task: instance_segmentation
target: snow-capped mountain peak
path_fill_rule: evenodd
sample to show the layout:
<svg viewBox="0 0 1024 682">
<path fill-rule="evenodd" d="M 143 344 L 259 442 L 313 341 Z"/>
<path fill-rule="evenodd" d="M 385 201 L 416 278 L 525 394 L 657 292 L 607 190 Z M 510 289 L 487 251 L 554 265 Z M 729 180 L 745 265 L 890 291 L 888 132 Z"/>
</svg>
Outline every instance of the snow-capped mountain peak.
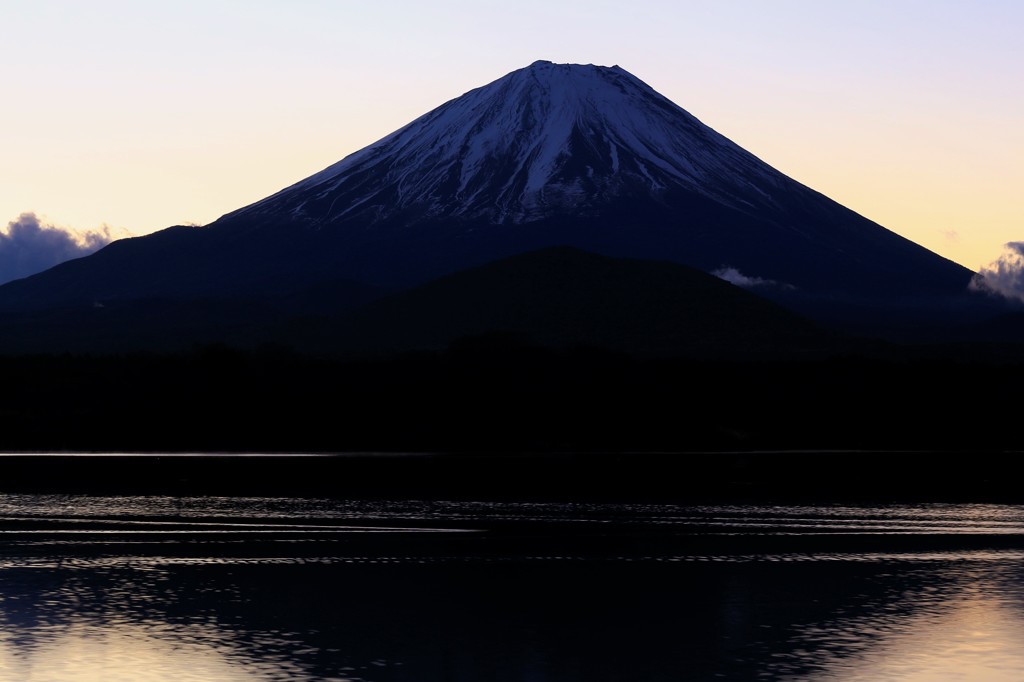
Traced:
<svg viewBox="0 0 1024 682">
<path fill-rule="evenodd" d="M 767 196 L 778 178 L 764 172 L 764 164 L 702 123 L 622 68 L 538 61 L 442 105 L 386 137 L 314 175 L 262 201 L 228 215 L 254 218 L 271 208 L 279 217 L 284 207 L 289 218 L 321 227 L 356 217 L 373 221 L 407 213 L 420 217 L 457 217 L 499 223 L 530 222 L 567 209 L 586 212 L 622 194 L 657 193 L 676 186 L 738 207 L 751 185 Z"/>
</svg>

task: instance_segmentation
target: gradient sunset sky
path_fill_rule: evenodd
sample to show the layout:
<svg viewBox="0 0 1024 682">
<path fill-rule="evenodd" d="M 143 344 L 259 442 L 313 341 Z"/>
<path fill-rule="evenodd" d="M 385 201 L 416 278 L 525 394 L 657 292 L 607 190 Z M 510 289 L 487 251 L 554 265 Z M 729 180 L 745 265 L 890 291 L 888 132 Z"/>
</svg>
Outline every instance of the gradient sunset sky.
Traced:
<svg viewBox="0 0 1024 682">
<path fill-rule="evenodd" d="M 538 60 L 621 66 L 709 125 L 786 174 L 911 240 L 975 270 L 1000 256 L 1004 242 L 1024 240 L 1024 6 L 1019 0 L 857 0 L 578 1 L 522 0 L 507 3 L 457 0 L 360 2 L 343 0 L 177 0 L 173 3 L 130 0 L 0 0 L 0 88 L 5 100 L 0 112 L 0 227 L 26 211 L 59 226 L 88 231 L 106 223 L 118 233 L 145 234 L 177 223 L 205 224 L 322 169 L 444 102 Z"/>
</svg>

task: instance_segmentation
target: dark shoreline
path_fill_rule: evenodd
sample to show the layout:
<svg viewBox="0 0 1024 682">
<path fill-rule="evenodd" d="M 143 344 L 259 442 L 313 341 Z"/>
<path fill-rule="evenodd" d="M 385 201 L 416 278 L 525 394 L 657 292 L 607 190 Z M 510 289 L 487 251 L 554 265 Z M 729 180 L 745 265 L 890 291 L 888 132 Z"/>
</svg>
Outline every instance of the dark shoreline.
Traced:
<svg viewBox="0 0 1024 682">
<path fill-rule="evenodd" d="M 936 451 L 977 452 L 1024 451 L 1024 435 L 1017 428 L 1020 384 L 1024 383 L 1024 355 L 1006 357 L 982 346 L 944 357 L 925 352 L 755 362 L 633 358 L 592 348 L 558 350 L 527 346 L 492 347 L 480 340 L 443 351 L 345 359 L 294 354 L 278 348 L 249 352 L 219 346 L 170 355 L 0 357 L 0 449 L 8 451 L 87 452 L 343 452 L 554 453 L 577 452 Z"/>
<path fill-rule="evenodd" d="M 0 492 L 15 493 L 319 496 L 360 499 L 478 499 L 567 502 L 585 501 L 744 502 L 839 502 L 932 501 L 1024 503 L 1019 474 L 1024 468 L 1024 453 L 995 451 L 858 451 L 535 453 L 76 453 L 0 453 Z"/>
</svg>

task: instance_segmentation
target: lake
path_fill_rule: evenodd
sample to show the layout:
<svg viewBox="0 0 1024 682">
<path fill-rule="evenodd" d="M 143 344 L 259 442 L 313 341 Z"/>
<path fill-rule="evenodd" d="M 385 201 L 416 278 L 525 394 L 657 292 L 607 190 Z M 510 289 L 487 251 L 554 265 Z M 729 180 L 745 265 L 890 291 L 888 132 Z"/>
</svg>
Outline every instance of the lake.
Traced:
<svg viewBox="0 0 1024 682">
<path fill-rule="evenodd" d="M 0 494 L 0 680 L 15 682 L 263 682 L 291 680 L 394 682 L 551 682 L 723 680 L 1020 681 L 1024 673 L 1024 508 L 1007 504 L 683 504 L 663 503 L 365 500 L 294 496 Z"/>
</svg>

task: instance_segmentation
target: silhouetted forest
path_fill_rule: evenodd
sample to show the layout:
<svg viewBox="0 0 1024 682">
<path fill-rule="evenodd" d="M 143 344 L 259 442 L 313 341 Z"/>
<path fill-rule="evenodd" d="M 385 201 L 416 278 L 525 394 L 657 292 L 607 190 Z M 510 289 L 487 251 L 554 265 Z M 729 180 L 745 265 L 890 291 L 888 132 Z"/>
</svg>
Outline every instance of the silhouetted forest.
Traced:
<svg viewBox="0 0 1024 682">
<path fill-rule="evenodd" d="M 1024 437 L 1017 427 L 1024 361 L 991 348 L 912 349 L 798 361 L 732 361 L 642 359 L 594 348 L 550 349 L 498 335 L 464 339 L 444 351 L 355 358 L 306 355 L 271 347 L 249 352 L 213 345 L 180 354 L 0 356 L 0 450 L 337 452 L 342 451 L 677 451 L 755 449 L 1016 449 L 1024 447 Z"/>
</svg>

